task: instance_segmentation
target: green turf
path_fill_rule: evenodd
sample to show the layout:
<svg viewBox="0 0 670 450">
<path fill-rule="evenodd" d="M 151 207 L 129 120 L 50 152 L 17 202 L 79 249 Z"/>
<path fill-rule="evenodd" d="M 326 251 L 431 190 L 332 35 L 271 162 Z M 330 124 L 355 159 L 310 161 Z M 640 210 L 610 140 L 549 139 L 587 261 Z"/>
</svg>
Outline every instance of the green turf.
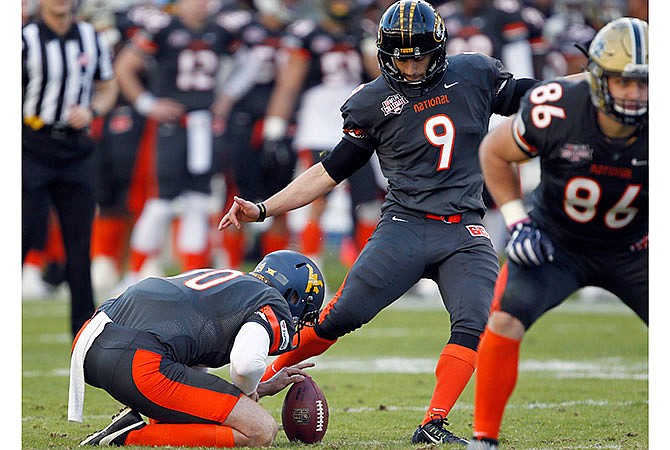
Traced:
<svg viewBox="0 0 670 450">
<path fill-rule="evenodd" d="M 571 303 L 543 317 L 530 331 L 522 347 L 522 365 L 518 385 L 507 408 L 501 439 L 504 449 L 567 449 L 571 448 L 648 449 L 647 329 L 634 315 L 599 304 L 580 312 Z M 312 373 L 326 395 L 330 410 L 330 423 L 323 443 L 302 448 L 343 449 L 397 449 L 430 448 L 409 445 L 409 437 L 422 417 L 432 392 L 434 362 L 448 336 L 448 315 L 441 309 L 411 308 L 411 299 L 403 298 L 397 307 L 386 310 L 361 330 L 347 336 L 318 359 Z M 68 423 L 67 418 L 67 369 L 69 365 L 68 306 L 64 300 L 24 302 L 22 306 L 22 447 L 26 449 L 73 449 L 82 438 L 107 424 L 120 405 L 102 391 L 87 386 L 84 424 Z M 451 431 L 469 438 L 472 421 L 473 384 L 472 380 L 450 416 Z M 282 394 L 260 400 L 279 421 Z M 278 448 L 295 448 L 280 431 L 275 443 Z M 390 371 L 383 367 L 394 367 L 405 371 Z M 227 377 L 227 371 L 223 369 L 216 372 Z M 411 368 L 417 368 L 419 373 L 409 373 Z M 390 364 L 388 358 L 401 358 Z"/>
</svg>

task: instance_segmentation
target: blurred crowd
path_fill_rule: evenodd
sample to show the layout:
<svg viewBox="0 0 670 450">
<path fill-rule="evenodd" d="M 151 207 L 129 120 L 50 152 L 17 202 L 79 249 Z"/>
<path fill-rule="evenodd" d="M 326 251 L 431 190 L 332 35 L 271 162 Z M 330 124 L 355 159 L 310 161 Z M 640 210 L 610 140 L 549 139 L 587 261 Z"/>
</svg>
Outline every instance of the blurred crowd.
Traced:
<svg viewBox="0 0 670 450">
<path fill-rule="evenodd" d="M 121 89 L 116 108 L 93 122 L 90 132 L 96 143 L 96 214 L 91 245 L 91 275 L 97 301 L 101 301 L 146 276 L 168 274 L 204 266 L 242 268 L 246 261 L 257 261 L 265 254 L 283 248 L 293 248 L 320 262 L 328 240 L 328 203 L 337 200 L 347 206 L 338 220 L 347 224 L 346 232 L 336 240 L 341 263 L 350 266 L 377 223 L 386 185 L 375 160 L 322 201 L 314 204 L 296 220 L 281 216 L 237 231 L 217 232 L 216 225 L 235 195 L 259 202 L 286 185 L 295 175 L 321 158 L 338 142 L 342 128 L 339 107 L 355 87 L 378 76 L 375 41 L 378 18 L 392 0 L 80 0 L 75 3 L 77 18 L 92 23 L 114 50 L 116 78 Z M 587 62 L 583 51 L 601 27 L 615 17 L 630 16 L 648 20 L 648 0 L 461 0 L 432 2 L 444 18 L 448 34 L 447 53 L 480 52 L 499 58 L 514 76 L 544 79 L 580 72 Z M 63 263 L 65 257 L 56 216 L 52 214 L 45 248 L 31 250 L 23 265 L 23 298 L 43 298 L 53 295 L 64 280 Z M 204 145 L 195 131 L 188 133 L 187 147 L 210 148 L 207 155 L 189 148 L 179 149 L 190 170 L 201 176 L 193 186 L 173 186 L 172 195 L 164 194 L 171 183 L 161 165 L 161 148 L 170 147 L 169 128 L 188 119 L 185 130 L 209 129 L 213 144 Z M 179 39 L 177 31 L 159 40 L 166 26 L 202 27 L 206 23 L 226 36 L 214 62 L 197 48 L 171 55 L 157 47 Z M 210 96 L 203 99 L 210 114 L 191 114 L 204 108 L 190 105 L 165 92 L 165 86 L 174 84 L 183 90 L 185 84 Z M 506 232 L 501 222 L 496 222 L 496 206 L 489 200 L 488 227 L 497 249 L 502 250 Z M 39 19 L 39 0 L 23 0 L 23 24 Z M 525 189 L 533 189 L 535 172 L 531 166 L 523 177 Z M 198 83 L 209 83 L 204 70 L 215 71 L 211 89 L 199 89 Z M 130 53 L 144 46 L 152 51 Z M 176 16 L 182 25 L 171 24 Z"/>
</svg>

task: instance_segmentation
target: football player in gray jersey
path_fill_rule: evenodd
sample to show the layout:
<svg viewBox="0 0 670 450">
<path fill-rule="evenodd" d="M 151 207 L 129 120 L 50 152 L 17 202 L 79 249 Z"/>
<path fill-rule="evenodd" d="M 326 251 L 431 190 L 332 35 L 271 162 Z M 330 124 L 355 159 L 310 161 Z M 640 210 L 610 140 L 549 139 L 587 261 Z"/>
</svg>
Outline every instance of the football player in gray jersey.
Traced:
<svg viewBox="0 0 670 450">
<path fill-rule="evenodd" d="M 167 278 L 149 277 L 132 286 L 119 296 L 104 302 L 79 332 L 73 346 L 71 361 L 68 420 L 82 422 L 85 383 L 104 390 L 127 407 L 105 428 L 82 441 L 80 445 L 118 446 L 263 447 L 272 445 L 279 427 L 272 415 L 256 402 L 261 397 L 275 394 L 290 384 L 303 381 L 306 374 L 302 369 L 315 365 L 307 362 L 287 368 L 268 381 L 259 382 L 266 368 L 266 357 L 289 351 L 300 343 L 293 339 L 302 327 L 314 325 L 324 298 L 325 284 L 319 268 L 308 258 L 297 252 L 284 250 L 270 253 L 249 273 L 228 269 L 198 269 Z M 202 368 L 216 368 L 230 364 L 230 382 Z M 150 417 L 148 425 L 140 415 Z"/>
<path fill-rule="evenodd" d="M 344 133 L 341 140 L 326 158 L 303 173 L 284 189 L 258 205 L 238 197 L 220 223 L 220 229 L 245 222 L 258 221 L 305 205 L 329 191 L 368 161 L 375 151 L 389 185 L 380 222 L 337 293 L 323 311 L 315 328 L 301 333 L 301 348 L 276 359 L 266 372 L 265 379 L 277 370 L 326 351 L 340 337 L 359 328 L 405 293 L 420 279 L 429 278 L 436 282 L 451 320 L 449 336 L 436 367 L 437 383 L 426 414 L 410 440 L 415 443 L 468 443 L 445 429 L 447 416 L 473 374 L 480 334 L 484 331 L 499 265 L 498 259 L 482 221 L 485 210 L 482 198 L 483 180 L 477 156 L 479 143 L 487 132 L 491 114 L 509 115 L 514 113 L 524 92 L 536 82 L 531 79 L 516 80 L 502 68 L 500 61 L 481 54 L 446 55 L 447 32 L 441 17 L 430 4 L 422 0 L 401 0 L 388 7 L 380 21 L 377 45 L 381 76 L 355 90 L 342 107 Z"/>
<path fill-rule="evenodd" d="M 578 289 L 590 285 L 602 287 L 617 296 L 648 325 L 648 130 L 647 121 L 648 83 L 648 26 L 643 20 L 624 17 L 613 21 L 598 32 L 588 51 L 589 62 L 586 79 L 575 83 L 552 80 L 533 88 L 523 100 L 518 114 L 504 122 L 483 140 L 480 149 L 481 163 L 486 182 L 512 234 L 506 249 L 509 261 L 501 270 L 490 318 L 480 346 L 475 393 L 473 449 L 497 449 L 499 431 L 505 407 L 516 383 L 520 344 L 528 328 L 544 313 L 557 306 Z M 514 163 L 539 156 L 542 170 L 541 182 L 531 196 L 531 209 L 529 213 L 522 202 Z"/>
</svg>

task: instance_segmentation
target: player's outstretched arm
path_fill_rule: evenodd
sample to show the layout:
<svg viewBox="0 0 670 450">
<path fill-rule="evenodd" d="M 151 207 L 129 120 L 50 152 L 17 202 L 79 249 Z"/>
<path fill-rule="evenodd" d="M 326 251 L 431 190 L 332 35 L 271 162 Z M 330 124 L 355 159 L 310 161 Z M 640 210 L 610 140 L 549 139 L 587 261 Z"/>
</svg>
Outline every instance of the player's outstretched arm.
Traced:
<svg viewBox="0 0 670 450">
<path fill-rule="evenodd" d="M 262 213 L 261 208 L 265 208 L 266 217 L 279 215 L 306 205 L 333 189 L 337 184 L 330 176 L 321 163 L 317 163 L 304 172 L 283 189 L 261 204 L 256 204 L 236 196 L 230 209 L 220 221 L 218 229 L 222 230 L 232 225 L 239 229 L 242 222 L 250 222 L 257 221 Z"/>
</svg>

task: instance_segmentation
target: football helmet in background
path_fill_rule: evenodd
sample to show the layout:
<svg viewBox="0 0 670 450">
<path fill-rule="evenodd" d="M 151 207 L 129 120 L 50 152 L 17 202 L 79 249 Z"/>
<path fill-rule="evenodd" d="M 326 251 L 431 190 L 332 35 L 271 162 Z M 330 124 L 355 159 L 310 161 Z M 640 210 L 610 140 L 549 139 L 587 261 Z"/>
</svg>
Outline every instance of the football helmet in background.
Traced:
<svg viewBox="0 0 670 450">
<path fill-rule="evenodd" d="M 378 57 L 380 68 L 385 79 L 391 88 L 407 96 L 422 95 L 436 85 L 447 66 L 446 51 L 447 32 L 442 17 L 430 4 L 422 0 L 400 0 L 387 8 L 380 19 L 377 38 Z M 418 81 L 407 81 L 394 64 L 394 59 L 416 58 L 429 55 L 431 59 L 424 78 Z M 408 95 L 408 91 L 402 87 L 410 88 L 410 92 L 417 90 L 413 95 Z"/>
<path fill-rule="evenodd" d="M 288 303 L 297 330 L 305 326 L 314 326 L 318 318 L 319 311 L 323 302 L 325 294 L 325 280 L 320 270 L 313 261 L 300 253 L 287 250 L 281 250 L 267 254 L 259 263 L 250 274 L 262 280 L 279 290 Z"/>
<path fill-rule="evenodd" d="M 590 45 L 588 53 L 589 58 L 588 69 L 591 92 L 591 98 L 594 105 L 613 117 L 620 122 L 629 125 L 638 125 L 644 122 L 648 116 L 648 101 L 633 101 L 613 98 L 609 90 L 608 81 L 609 76 L 617 76 L 642 80 L 646 82 L 648 78 L 648 26 L 646 22 L 636 18 L 623 17 L 610 22 L 597 33 Z"/>
</svg>

